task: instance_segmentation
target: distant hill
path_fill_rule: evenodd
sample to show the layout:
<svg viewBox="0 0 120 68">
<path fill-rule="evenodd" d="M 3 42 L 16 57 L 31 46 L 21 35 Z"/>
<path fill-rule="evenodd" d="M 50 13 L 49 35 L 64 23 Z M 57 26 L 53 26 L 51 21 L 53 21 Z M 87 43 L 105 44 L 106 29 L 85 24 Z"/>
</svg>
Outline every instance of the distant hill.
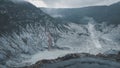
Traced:
<svg viewBox="0 0 120 68">
<path fill-rule="evenodd" d="M 93 6 L 81 8 L 63 8 L 57 9 L 53 8 L 49 9 L 51 8 L 42 8 L 43 11 L 51 15 L 51 16 L 56 18 L 59 19 L 66 21 L 78 23 L 84 23 L 84 18 L 87 17 L 92 17 L 98 22 L 106 22 L 114 24 L 120 24 L 120 2 L 113 4 L 109 6 Z"/>
</svg>

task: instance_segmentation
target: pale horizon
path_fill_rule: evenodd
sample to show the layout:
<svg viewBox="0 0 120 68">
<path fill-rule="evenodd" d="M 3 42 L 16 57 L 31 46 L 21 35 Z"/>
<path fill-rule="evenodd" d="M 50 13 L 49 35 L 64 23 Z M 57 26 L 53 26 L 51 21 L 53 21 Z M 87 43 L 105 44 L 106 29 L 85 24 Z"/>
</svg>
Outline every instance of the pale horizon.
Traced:
<svg viewBox="0 0 120 68">
<path fill-rule="evenodd" d="M 25 0 L 31 3 L 37 7 L 41 7 L 50 8 L 79 8 L 91 6 L 100 6 L 104 5 L 108 6 L 115 3 L 120 2 L 120 0 L 83 0 L 85 1 L 79 0 Z"/>
</svg>

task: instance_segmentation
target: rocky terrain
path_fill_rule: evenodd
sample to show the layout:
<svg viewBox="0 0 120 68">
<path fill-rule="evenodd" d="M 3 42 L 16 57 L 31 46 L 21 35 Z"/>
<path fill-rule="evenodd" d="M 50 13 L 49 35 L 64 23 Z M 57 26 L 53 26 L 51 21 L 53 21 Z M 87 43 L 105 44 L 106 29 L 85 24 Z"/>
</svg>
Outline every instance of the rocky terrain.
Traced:
<svg viewBox="0 0 120 68">
<path fill-rule="evenodd" d="M 90 68 L 98 66 L 96 67 L 99 68 L 118 68 L 120 67 L 119 63 L 120 65 L 120 52 L 116 53 L 118 54 L 102 54 L 100 53 L 96 55 L 94 55 L 86 53 L 79 53 L 69 54 L 62 57 L 58 57 L 57 59 L 45 60 L 41 60 L 30 66 L 22 67 L 25 68 L 52 68 L 50 67 L 55 68 L 81 68 L 79 67 L 86 68 Z M 88 66 L 85 66 L 86 65 Z"/>
</svg>

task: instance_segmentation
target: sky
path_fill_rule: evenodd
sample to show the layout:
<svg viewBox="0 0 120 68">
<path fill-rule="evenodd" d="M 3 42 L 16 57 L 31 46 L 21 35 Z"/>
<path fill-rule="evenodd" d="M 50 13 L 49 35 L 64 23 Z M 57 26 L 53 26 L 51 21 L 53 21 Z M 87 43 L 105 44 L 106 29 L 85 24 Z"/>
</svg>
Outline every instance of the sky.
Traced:
<svg viewBox="0 0 120 68">
<path fill-rule="evenodd" d="M 110 5 L 114 3 L 119 2 L 120 0 L 26 0 L 38 7 L 42 7 L 55 8 L 74 8 L 85 7 L 90 6 L 103 5 Z"/>
</svg>

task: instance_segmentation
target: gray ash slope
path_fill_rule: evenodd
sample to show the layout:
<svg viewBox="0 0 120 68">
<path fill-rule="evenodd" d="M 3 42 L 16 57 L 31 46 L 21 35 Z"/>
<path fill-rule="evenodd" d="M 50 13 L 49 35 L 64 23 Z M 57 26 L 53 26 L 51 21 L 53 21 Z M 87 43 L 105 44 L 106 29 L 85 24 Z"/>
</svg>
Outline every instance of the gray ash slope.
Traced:
<svg viewBox="0 0 120 68">
<path fill-rule="evenodd" d="M 11 68 L 15 67 L 24 66 L 24 64 L 18 64 L 20 63 L 24 60 L 29 58 L 32 55 L 42 50 L 43 47 L 45 50 L 45 46 L 42 45 L 46 45 L 47 46 L 46 42 L 45 33 L 45 28 L 47 28 L 47 29 L 52 31 L 50 31 L 53 35 L 56 31 L 57 28 L 58 30 L 62 27 L 56 22 L 57 21 L 42 11 L 41 10 L 30 3 L 25 1 L 16 2 L 9 0 L 0 0 L 0 62 L 0 68 Z"/>
</svg>

